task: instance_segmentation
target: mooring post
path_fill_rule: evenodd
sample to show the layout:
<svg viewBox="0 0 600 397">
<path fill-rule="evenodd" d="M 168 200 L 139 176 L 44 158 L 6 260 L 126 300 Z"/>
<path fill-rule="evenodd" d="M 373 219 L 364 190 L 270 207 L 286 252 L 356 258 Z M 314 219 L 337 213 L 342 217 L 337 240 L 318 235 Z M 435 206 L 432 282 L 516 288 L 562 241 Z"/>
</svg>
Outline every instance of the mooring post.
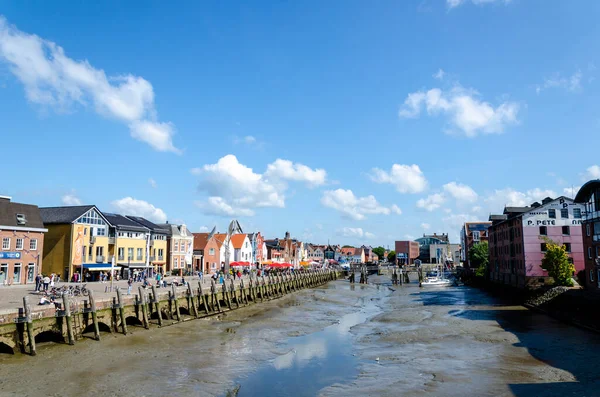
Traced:
<svg viewBox="0 0 600 397">
<path fill-rule="evenodd" d="M 230 280 L 230 297 L 235 298 L 236 308 L 238 308 L 240 307 L 239 302 L 239 298 L 236 292 L 235 285 L 233 280 L 234 279 Z"/>
<path fill-rule="evenodd" d="M 246 292 L 244 290 L 244 281 L 242 278 L 240 281 L 240 295 L 242 303 L 243 304 L 247 305 L 248 304 Z"/>
<path fill-rule="evenodd" d="M 89 297 L 90 308 L 92 316 L 92 320 L 94 327 L 94 339 L 97 341 L 101 340 L 100 339 L 99 325 L 97 319 L 96 306 L 92 288 L 91 290 L 90 288 L 88 297 Z"/>
<path fill-rule="evenodd" d="M 69 345 L 74 345 L 74 337 L 73 326 L 72 322 L 70 306 L 69 302 L 68 295 L 64 294 L 62 295 L 63 299 L 63 302 L 66 321 L 67 329 L 68 341 Z"/>
<path fill-rule="evenodd" d="M 29 344 L 30 355 L 35 356 L 36 354 L 36 347 L 35 340 L 33 334 L 33 327 L 31 313 L 31 309 L 29 301 L 29 296 L 23 296 L 23 301 L 26 323 L 27 333 Z"/>
<path fill-rule="evenodd" d="M 178 303 L 176 292 L 176 288 L 174 284 L 171 285 L 172 289 L 172 298 L 176 315 L 177 321 L 181 321 L 181 317 L 179 308 Z"/>
<path fill-rule="evenodd" d="M 161 312 L 159 302 L 159 298 L 157 292 L 156 286 L 152 284 L 152 289 L 153 303 L 154 303 L 158 318 L 158 325 L 161 326 L 163 325 L 162 313 Z"/>
<path fill-rule="evenodd" d="M 122 298 L 121 291 L 118 287 L 116 291 L 117 295 L 117 306 L 119 311 L 120 321 L 121 319 L 122 331 L 125 336 L 127 333 L 127 328 L 124 310 Z"/>
<path fill-rule="evenodd" d="M 187 284 L 188 288 L 188 294 L 190 299 L 190 303 L 193 310 L 193 314 L 195 318 L 198 318 L 199 317 L 198 308 L 195 302 L 193 291 L 190 283 Z"/>
<path fill-rule="evenodd" d="M 198 301 L 202 303 L 204 307 L 205 314 L 209 315 L 209 310 L 208 305 L 207 298 L 203 291 L 202 284 L 202 283 L 200 280 L 198 283 L 199 287 L 198 291 L 199 295 Z"/>
<path fill-rule="evenodd" d="M 228 293 L 227 285 L 227 281 L 225 279 L 222 286 L 222 292 L 224 300 L 224 301 L 227 305 L 227 306 L 231 311 L 232 307 L 232 304 L 230 296 Z"/>
<path fill-rule="evenodd" d="M 146 311 L 145 300 L 145 296 L 144 291 L 142 286 L 138 287 L 139 296 L 138 300 L 138 304 L 141 309 L 142 315 L 142 320 L 144 328 L 148 329 L 149 327 L 148 320 L 148 316 Z"/>
</svg>

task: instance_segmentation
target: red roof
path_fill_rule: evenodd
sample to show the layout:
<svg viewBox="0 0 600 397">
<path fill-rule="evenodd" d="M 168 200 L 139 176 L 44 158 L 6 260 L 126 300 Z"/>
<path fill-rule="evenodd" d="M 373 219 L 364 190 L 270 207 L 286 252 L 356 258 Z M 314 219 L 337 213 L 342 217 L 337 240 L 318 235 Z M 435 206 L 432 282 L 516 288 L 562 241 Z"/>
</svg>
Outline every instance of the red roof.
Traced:
<svg viewBox="0 0 600 397">
<path fill-rule="evenodd" d="M 244 241 L 247 235 L 245 234 L 236 234 L 231 237 L 231 241 L 234 249 L 241 249 L 243 246 Z"/>
</svg>

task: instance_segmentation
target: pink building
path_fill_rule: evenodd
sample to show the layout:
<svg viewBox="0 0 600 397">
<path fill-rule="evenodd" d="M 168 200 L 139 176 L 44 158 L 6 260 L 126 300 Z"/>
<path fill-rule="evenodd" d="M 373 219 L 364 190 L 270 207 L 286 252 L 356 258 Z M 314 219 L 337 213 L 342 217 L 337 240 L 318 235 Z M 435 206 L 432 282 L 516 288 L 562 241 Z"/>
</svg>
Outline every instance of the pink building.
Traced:
<svg viewBox="0 0 600 397">
<path fill-rule="evenodd" d="M 535 203 L 528 207 L 505 207 L 503 215 L 491 215 L 492 226 L 489 227 L 489 253 L 490 257 L 489 268 L 490 280 L 520 287 L 529 285 L 550 282 L 547 272 L 541 268 L 541 263 L 545 253 L 545 238 L 564 245 L 577 272 L 585 269 L 582 230 L 581 226 L 582 220 L 583 205 L 574 203 L 572 199 L 561 197 L 556 199 L 545 198 L 541 204 Z"/>
</svg>

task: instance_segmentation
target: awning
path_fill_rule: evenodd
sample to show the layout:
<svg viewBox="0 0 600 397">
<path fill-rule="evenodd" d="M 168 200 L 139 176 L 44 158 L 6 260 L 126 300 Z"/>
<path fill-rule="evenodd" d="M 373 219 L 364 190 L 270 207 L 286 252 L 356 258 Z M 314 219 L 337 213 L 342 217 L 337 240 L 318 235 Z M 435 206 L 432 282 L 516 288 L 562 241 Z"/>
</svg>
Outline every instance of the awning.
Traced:
<svg viewBox="0 0 600 397">
<path fill-rule="evenodd" d="M 230 267 L 243 267 L 250 266 L 251 264 L 250 262 L 238 261 L 230 263 Z"/>
<path fill-rule="evenodd" d="M 145 263 L 119 263 L 117 264 L 124 267 L 133 268 L 152 268 L 154 267 L 150 265 L 146 265 Z"/>
<path fill-rule="evenodd" d="M 84 269 L 87 269 L 91 271 L 110 271 L 111 269 L 111 264 L 107 263 L 99 263 L 101 264 L 94 263 L 96 264 L 84 264 L 82 265 Z M 120 270 L 120 266 L 116 266 L 112 269 L 116 270 Z"/>
</svg>

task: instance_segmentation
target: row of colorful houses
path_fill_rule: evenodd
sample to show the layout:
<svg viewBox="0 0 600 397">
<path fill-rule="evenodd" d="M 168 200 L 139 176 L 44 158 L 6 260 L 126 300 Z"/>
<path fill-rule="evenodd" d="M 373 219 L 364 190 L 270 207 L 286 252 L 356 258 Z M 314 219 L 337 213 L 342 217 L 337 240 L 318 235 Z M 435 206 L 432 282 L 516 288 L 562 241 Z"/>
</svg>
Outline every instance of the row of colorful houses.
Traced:
<svg viewBox="0 0 600 397">
<path fill-rule="evenodd" d="M 123 278 L 135 272 L 179 274 L 201 271 L 208 274 L 221 270 L 228 254 L 231 263 L 243 266 L 261 266 L 276 263 L 289 263 L 295 266 L 307 265 L 331 260 L 366 263 L 377 259 L 368 245 L 358 248 L 306 243 L 291 237 L 289 231 L 283 238 L 267 239 L 259 232 L 246 234 L 240 233 L 229 237 L 222 233 L 192 233 L 185 224 L 156 224 L 142 217 L 104 212 L 94 205 L 43 207 L 12 202 L 10 197 L 0 195 L 0 237 L 2 244 L 0 251 L 0 285 L 34 283 L 38 274 L 57 274 L 64 280 L 83 279 L 93 281 L 103 272 L 115 271 Z"/>
</svg>

